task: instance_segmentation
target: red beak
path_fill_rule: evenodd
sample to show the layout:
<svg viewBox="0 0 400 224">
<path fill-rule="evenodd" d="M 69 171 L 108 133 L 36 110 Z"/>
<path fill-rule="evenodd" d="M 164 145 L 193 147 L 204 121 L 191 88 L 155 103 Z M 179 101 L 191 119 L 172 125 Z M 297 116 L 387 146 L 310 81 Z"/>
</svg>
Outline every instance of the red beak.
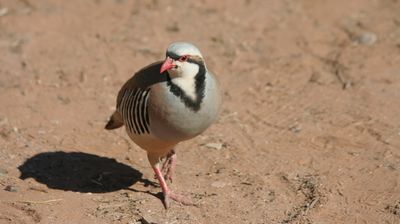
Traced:
<svg viewBox="0 0 400 224">
<path fill-rule="evenodd" d="M 175 65 L 173 64 L 173 60 L 169 57 L 168 56 L 162 65 L 160 69 L 160 73 L 164 73 L 163 72 L 168 70 L 174 67 Z"/>
</svg>

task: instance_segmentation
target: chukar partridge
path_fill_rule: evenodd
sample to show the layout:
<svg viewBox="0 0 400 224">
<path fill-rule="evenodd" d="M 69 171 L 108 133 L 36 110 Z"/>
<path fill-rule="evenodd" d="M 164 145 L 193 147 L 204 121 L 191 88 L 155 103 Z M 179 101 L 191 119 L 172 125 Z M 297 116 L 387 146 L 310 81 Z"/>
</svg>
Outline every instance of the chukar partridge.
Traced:
<svg viewBox="0 0 400 224">
<path fill-rule="evenodd" d="M 191 200 L 170 190 L 165 180 L 171 181 L 176 162 L 176 156 L 174 148 L 179 142 L 193 138 L 203 132 L 216 120 L 220 106 L 220 94 L 216 79 L 207 69 L 204 59 L 198 48 L 189 43 L 181 42 L 175 42 L 168 47 L 165 62 L 160 61 L 149 65 L 138 72 L 124 84 L 118 94 L 116 110 L 112 115 L 105 128 L 111 130 L 125 125 L 127 133 L 134 142 L 147 152 L 148 159 L 153 169 L 161 187 L 164 196 L 163 200 L 164 206 L 168 209 L 170 199 L 186 205 L 192 204 Z M 160 167 L 160 161 L 165 158 L 164 163 Z"/>
</svg>

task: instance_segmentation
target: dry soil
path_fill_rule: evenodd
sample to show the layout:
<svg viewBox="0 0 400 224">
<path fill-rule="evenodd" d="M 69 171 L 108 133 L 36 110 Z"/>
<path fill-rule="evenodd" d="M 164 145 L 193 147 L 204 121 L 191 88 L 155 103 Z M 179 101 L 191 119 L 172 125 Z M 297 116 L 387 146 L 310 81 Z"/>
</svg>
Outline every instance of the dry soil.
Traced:
<svg viewBox="0 0 400 224">
<path fill-rule="evenodd" d="M 197 1 L 147 0 L 0 0 L 0 223 L 10 224 L 51 223 L 130 223 L 393 223 L 400 223 L 400 2 L 396 0 L 241 0 L 223 1 L 201 0 Z M 135 71 L 154 61 L 163 59 L 168 44 L 179 39 L 195 43 L 203 52 L 209 69 L 218 76 L 224 94 L 224 104 L 218 122 L 200 136 L 177 146 L 178 159 L 177 172 L 172 188 L 191 196 L 198 206 L 187 207 L 174 203 L 167 212 L 160 201 L 160 191 L 144 152 L 130 141 L 124 130 L 108 131 L 102 129 L 114 107 L 116 95 L 120 87 Z"/>
</svg>

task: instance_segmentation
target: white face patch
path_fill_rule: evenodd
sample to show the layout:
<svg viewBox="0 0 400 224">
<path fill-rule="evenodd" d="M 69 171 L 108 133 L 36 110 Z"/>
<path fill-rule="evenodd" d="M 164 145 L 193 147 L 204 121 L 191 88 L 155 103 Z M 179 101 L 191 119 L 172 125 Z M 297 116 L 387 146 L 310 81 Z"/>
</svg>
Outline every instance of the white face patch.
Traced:
<svg viewBox="0 0 400 224">
<path fill-rule="evenodd" d="M 168 71 L 171 76 L 171 81 L 182 89 L 185 94 L 194 100 L 196 100 L 195 87 L 195 77 L 199 71 L 199 67 L 198 65 L 194 63 L 184 62 L 175 61 L 174 63 L 178 66 L 176 67 L 178 68 L 169 70 Z"/>
</svg>

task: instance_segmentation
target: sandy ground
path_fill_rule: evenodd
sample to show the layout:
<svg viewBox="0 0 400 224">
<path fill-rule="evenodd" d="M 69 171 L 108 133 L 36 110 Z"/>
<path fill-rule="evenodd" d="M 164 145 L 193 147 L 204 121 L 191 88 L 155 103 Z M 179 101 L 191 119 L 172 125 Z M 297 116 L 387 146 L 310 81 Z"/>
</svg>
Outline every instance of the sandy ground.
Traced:
<svg viewBox="0 0 400 224">
<path fill-rule="evenodd" d="M 85 1 L 17 0 L 0 0 L 0 223 L 142 223 L 400 223 L 400 0 L 342 0 L 334 1 L 312 0 L 239 0 L 233 1 L 89 0 Z M 158 187 L 144 152 L 130 141 L 124 130 L 108 131 L 102 129 L 114 107 L 117 90 L 138 69 L 154 61 L 163 59 L 165 50 L 169 43 L 178 40 L 192 41 L 202 50 L 209 68 L 219 77 L 224 96 L 223 109 L 218 122 L 198 138 L 179 144 L 177 174 L 171 188 L 191 196 L 197 203 L 197 207 L 185 207 L 175 203 L 167 212 L 162 206 Z"/>
</svg>

